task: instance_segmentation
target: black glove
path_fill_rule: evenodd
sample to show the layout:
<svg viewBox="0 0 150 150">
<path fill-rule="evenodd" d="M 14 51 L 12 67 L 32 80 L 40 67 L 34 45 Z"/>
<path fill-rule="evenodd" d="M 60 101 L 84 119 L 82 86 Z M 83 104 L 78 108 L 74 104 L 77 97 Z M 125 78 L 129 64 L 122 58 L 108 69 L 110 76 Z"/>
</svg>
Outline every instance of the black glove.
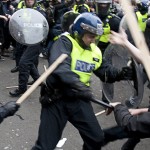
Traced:
<svg viewBox="0 0 150 150">
<path fill-rule="evenodd" d="M 5 118 L 9 116 L 13 116 L 14 115 L 17 110 L 18 112 L 18 110 L 20 106 L 20 105 L 15 102 L 16 101 L 11 101 L 7 103 L 3 106 L 2 105 L 3 111 L 4 112 L 0 112 L 3 114 L 2 117 Z"/>
<path fill-rule="evenodd" d="M 44 83 L 41 87 L 40 95 L 41 95 L 39 99 L 40 103 L 44 106 L 48 106 L 51 102 L 51 100 L 50 96 L 52 95 L 52 91 L 49 89 L 47 87 Z"/>
<path fill-rule="evenodd" d="M 119 74 L 119 80 L 133 80 L 135 77 L 135 72 L 133 68 L 129 67 L 123 67 Z"/>
</svg>

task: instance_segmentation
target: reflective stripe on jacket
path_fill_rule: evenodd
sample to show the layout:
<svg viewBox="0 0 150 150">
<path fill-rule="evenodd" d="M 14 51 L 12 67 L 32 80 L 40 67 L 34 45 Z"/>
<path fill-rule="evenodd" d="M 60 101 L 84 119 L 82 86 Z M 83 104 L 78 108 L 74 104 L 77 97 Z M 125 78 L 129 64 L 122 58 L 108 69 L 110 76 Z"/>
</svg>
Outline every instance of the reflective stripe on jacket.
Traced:
<svg viewBox="0 0 150 150">
<path fill-rule="evenodd" d="M 139 12 L 136 12 L 138 23 L 139 26 L 142 32 L 143 31 L 144 32 L 146 28 L 146 21 L 148 17 L 148 13 L 147 13 L 143 15 L 138 11 Z"/>
<path fill-rule="evenodd" d="M 112 16 L 108 16 L 106 20 L 106 22 L 107 23 L 103 24 L 103 34 L 100 38 L 100 40 L 101 42 L 108 43 L 109 41 L 110 29 L 111 31 L 109 23 L 109 19 L 113 17 Z"/>
<path fill-rule="evenodd" d="M 72 43 L 72 49 L 71 56 L 72 60 L 71 65 L 71 70 L 77 74 L 79 75 L 80 79 L 81 82 L 88 86 L 90 85 L 90 79 L 93 71 L 98 69 L 101 65 L 102 61 L 102 55 L 100 49 L 94 44 L 95 43 L 91 44 L 91 50 L 86 50 L 81 47 L 80 46 L 76 41 L 77 40 L 73 39 L 70 35 L 64 35 L 69 38 Z"/>
</svg>

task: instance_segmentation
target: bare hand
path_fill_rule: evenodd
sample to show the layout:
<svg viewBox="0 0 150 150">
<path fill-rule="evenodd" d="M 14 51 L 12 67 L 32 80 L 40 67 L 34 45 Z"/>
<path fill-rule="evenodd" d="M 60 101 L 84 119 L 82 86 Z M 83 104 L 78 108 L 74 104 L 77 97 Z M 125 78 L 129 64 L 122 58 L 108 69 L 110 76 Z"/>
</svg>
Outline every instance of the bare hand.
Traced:
<svg viewBox="0 0 150 150">
<path fill-rule="evenodd" d="M 111 32 L 111 36 L 110 34 L 109 41 L 113 44 L 118 44 L 123 46 L 125 43 L 126 40 L 127 42 L 127 36 L 124 30 L 125 29 L 120 29 L 120 32 L 119 33 L 112 31 Z"/>
<path fill-rule="evenodd" d="M 110 113 L 114 110 L 110 108 L 107 108 L 106 111 L 106 115 L 112 114 Z M 113 102 L 115 103 L 110 103 L 108 104 L 114 107 L 118 105 L 118 104 L 122 104 L 119 102 Z"/>
<path fill-rule="evenodd" d="M 145 112 L 148 112 L 148 108 L 142 108 L 138 109 L 129 109 L 129 111 L 131 114 L 132 115 L 137 115 L 141 114 Z"/>
</svg>

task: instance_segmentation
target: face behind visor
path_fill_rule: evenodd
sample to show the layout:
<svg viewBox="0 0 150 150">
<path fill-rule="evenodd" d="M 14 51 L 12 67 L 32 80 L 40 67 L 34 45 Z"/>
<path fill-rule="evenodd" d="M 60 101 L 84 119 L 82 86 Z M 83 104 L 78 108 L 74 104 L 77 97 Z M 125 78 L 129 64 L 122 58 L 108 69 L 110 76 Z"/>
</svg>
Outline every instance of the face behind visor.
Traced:
<svg viewBox="0 0 150 150">
<path fill-rule="evenodd" d="M 112 0 L 95 0 L 96 11 L 97 15 L 101 18 L 106 17 L 109 13 L 110 6 L 112 2 Z"/>
<path fill-rule="evenodd" d="M 36 0 L 25 0 L 26 7 L 29 8 L 33 8 L 36 3 Z"/>
<path fill-rule="evenodd" d="M 76 4 L 79 5 L 86 3 L 85 2 L 85 0 L 75 0 Z"/>
<path fill-rule="evenodd" d="M 94 14 L 88 12 L 84 12 L 86 13 L 83 13 L 79 15 L 78 16 L 75 20 L 73 24 L 71 29 L 72 31 L 72 33 L 75 38 L 78 42 L 81 47 L 84 47 L 84 42 L 82 40 L 82 36 L 83 38 L 84 34 L 91 34 L 95 35 L 96 40 L 95 42 L 96 44 L 98 38 L 98 42 L 100 37 L 103 33 L 103 31 L 102 22 L 99 17 L 98 17 Z"/>
</svg>

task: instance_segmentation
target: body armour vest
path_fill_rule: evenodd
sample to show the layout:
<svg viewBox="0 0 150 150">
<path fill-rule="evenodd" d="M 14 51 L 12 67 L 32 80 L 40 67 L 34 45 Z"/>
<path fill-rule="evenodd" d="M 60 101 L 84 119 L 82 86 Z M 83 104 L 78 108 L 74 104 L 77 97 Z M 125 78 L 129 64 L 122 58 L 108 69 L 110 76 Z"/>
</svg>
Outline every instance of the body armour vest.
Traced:
<svg viewBox="0 0 150 150">
<path fill-rule="evenodd" d="M 113 17 L 111 16 L 107 16 L 106 21 L 105 19 L 105 23 L 103 23 L 103 33 L 101 37 L 100 36 L 100 41 L 106 43 L 110 42 L 109 41 L 109 39 L 110 31 L 111 31 L 109 23 L 109 19 Z"/>
<path fill-rule="evenodd" d="M 91 77 L 93 71 L 98 69 L 101 65 L 102 61 L 102 55 L 100 50 L 93 42 L 91 45 L 91 50 L 86 50 L 81 47 L 76 41 L 77 40 L 73 39 L 70 35 L 64 35 L 69 38 L 72 43 L 71 62 L 71 70 L 75 73 L 79 75 L 80 79 L 81 82 L 88 86 L 90 85 L 90 81 Z"/>
<path fill-rule="evenodd" d="M 136 12 L 138 23 L 139 26 L 142 32 L 143 31 L 144 32 L 146 28 L 146 21 L 148 17 L 148 13 L 147 13 L 143 15 L 138 11 L 139 12 Z"/>
<path fill-rule="evenodd" d="M 88 10 L 89 13 L 90 11 L 90 9 L 88 5 L 86 4 L 82 4 L 80 5 L 74 5 L 73 7 L 73 11 L 78 13 L 79 11 L 79 7 L 83 6 L 84 7 Z"/>
<path fill-rule="evenodd" d="M 40 4 L 36 3 L 32 9 L 38 10 L 42 10 L 45 11 L 43 7 L 42 9 L 42 6 Z M 27 8 L 24 1 L 23 1 L 19 2 L 19 3 L 17 7 L 18 9 Z"/>
</svg>

